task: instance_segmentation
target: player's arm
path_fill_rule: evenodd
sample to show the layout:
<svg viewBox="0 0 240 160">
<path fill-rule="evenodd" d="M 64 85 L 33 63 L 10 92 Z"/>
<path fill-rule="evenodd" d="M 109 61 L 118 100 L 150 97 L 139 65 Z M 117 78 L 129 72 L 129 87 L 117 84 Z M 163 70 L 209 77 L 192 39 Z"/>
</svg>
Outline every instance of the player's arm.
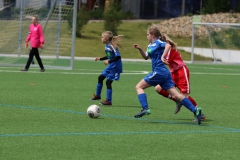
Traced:
<svg viewBox="0 0 240 160">
<path fill-rule="evenodd" d="M 111 63 L 119 60 L 120 58 L 121 60 L 121 56 L 118 56 L 113 58 L 109 60 L 108 59 L 108 63 Z"/>
<path fill-rule="evenodd" d="M 96 57 L 95 60 L 96 61 L 100 60 L 100 61 L 108 59 L 108 57 L 106 55 L 105 57 L 101 57 L 100 59 L 100 57 Z"/>
<path fill-rule="evenodd" d="M 149 58 L 148 56 L 142 49 L 138 44 L 134 44 L 134 48 L 139 50 L 140 53 L 142 57 L 146 60 Z"/>
<path fill-rule="evenodd" d="M 40 41 L 40 48 L 43 48 L 44 42 L 44 38 L 43 31 L 41 25 L 39 25 L 39 29 Z"/>
<path fill-rule="evenodd" d="M 165 48 L 163 53 L 161 57 L 161 59 L 164 64 L 168 64 L 168 61 L 166 60 L 166 56 L 169 51 L 171 47 L 171 45 L 167 43 L 165 44 Z"/>
<path fill-rule="evenodd" d="M 29 26 L 29 33 L 26 39 L 25 44 L 26 49 L 28 46 L 28 42 L 30 41 L 31 37 L 31 31 Z"/>
</svg>

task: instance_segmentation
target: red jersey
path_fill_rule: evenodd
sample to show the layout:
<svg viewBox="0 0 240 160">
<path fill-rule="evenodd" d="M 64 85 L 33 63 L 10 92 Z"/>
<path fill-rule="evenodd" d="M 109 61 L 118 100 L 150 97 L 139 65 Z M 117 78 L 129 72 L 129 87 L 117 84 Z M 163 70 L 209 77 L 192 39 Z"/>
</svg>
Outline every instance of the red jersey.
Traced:
<svg viewBox="0 0 240 160">
<path fill-rule="evenodd" d="M 184 66 L 186 66 L 186 65 L 183 61 L 181 57 L 181 54 L 175 49 L 170 49 L 168 53 L 165 58 L 166 58 L 167 61 L 168 59 L 169 66 L 168 64 L 171 73 L 175 72 L 176 71 Z"/>
</svg>

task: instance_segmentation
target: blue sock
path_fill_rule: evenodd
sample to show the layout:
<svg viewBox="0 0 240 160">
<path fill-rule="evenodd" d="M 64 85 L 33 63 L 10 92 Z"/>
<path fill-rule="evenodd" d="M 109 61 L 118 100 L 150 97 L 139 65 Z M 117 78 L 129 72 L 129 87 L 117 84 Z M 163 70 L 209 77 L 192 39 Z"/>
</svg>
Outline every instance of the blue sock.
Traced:
<svg viewBox="0 0 240 160">
<path fill-rule="evenodd" d="M 96 95 L 100 97 L 101 95 L 102 88 L 103 84 L 102 83 L 98 83 L 97 86 L 96 91 Z"/>
<path fill-rule="evenodd" d="M 143 94 L 139 94 L 138 97 L 140 103 L 143 109 L 148 109 L 147 97 L 145 93 L 141 93 Z"/>
<path fill-rule="evenodd" d="M 108 102 L 112 102 L 112 89 L 107 89 L 107 100 Z"/>
<path fill-rule="evenodd" d="M 196 108 L 195 107 L 188 98 L 184 98 L 181 102 L 181 104 L 185 106 L 187 108 L 192 112 L 195 113 L 196 112 Z"/>
</svg>

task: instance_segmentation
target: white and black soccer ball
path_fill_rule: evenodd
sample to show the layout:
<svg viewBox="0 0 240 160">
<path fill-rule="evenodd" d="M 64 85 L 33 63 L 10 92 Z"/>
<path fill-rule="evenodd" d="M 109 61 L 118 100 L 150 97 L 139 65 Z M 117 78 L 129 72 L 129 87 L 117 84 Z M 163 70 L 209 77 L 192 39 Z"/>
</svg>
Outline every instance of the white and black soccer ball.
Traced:
<svg viewBox="0 0 240 160">
<path fill-rule="evenodd" d="M 90 105 L 87 110 L 87 113 L 90 118 L 98 118 L 100 116 L 101 112 L 101 110 L 99 106 L 94 104 L 92 105 Z"/>
</svg>

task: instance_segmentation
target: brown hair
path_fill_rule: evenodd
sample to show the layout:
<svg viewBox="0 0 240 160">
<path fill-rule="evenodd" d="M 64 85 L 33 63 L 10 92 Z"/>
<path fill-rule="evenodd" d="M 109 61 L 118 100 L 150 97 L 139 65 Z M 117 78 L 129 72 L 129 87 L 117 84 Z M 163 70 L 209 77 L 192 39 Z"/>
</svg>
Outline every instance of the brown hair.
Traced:
<svg viewBox="0 0 240 160">
<path fill-rule="evenodd" d="M 169 38 L 165 33 L 163 34 L 162 35 L 159 29 L 156 25 L 154 25 L 148 28 L 149 33 L 154 35 L 154 36 L 159 38 L 161 40 L 168 43 L 172 46 L 173 49 L 176 49 L 177 45 L 174 41 Z"/>
<path fill-rule="evenodd" d="M 156 37 L 162 40 L 162 35 L 161 35 L 160 31 L 156 25 L 154 25 L 150 27 L 146 30 L 148 30 L 150 34 L 152 34 Z"/>
<path fill-rule="evenodd" d="M 174 50 L 175 48 L 176 50 L 177 44 L 172 40 L 164 33 L 162 36 L 162 40 L 170 44 Z"/>
<path fill-rule="evenodd" d="M 113 36 L 113 33 L 110 31 L 105 31 L 101 34 L 110 41 L 115 49 L 118 47 L 124 48 L 119 44 L 117 43 L 122 39 L 123 35 Z"/>
<path fill-rule="evenodd" d="M 35 16 L 31 16 L 35 18 L 38 23 L 38 16 L 37 15 L 33 15 Z"/>
</svg>

